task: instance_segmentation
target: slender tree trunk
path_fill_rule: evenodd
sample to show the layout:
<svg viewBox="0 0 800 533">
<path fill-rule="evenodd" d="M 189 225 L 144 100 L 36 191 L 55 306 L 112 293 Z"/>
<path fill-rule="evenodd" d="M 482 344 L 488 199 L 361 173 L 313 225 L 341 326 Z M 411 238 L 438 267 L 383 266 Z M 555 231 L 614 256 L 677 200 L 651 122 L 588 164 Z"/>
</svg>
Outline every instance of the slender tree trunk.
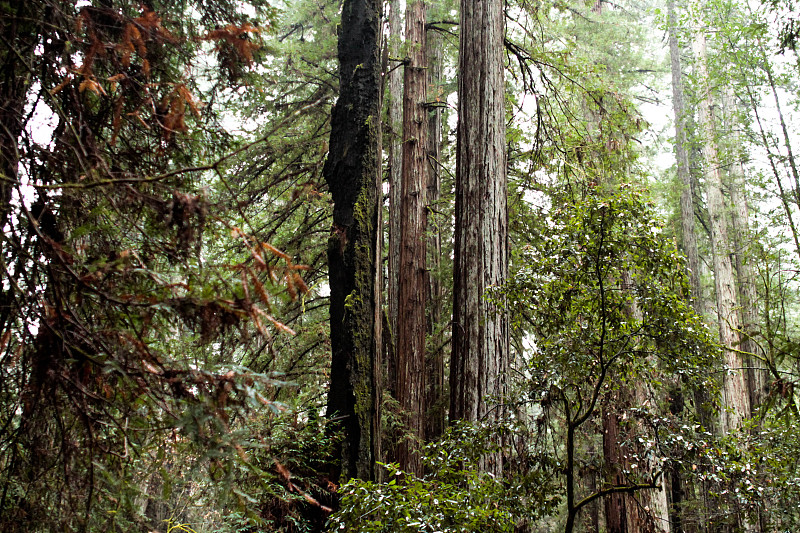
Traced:
<svg viewBox="0 0 800 533">
<path fill-rule="evenodd" d="M 444 382 L 444 348 L 439 348 L 442 344 L 442 287 L 439 273 L 441 265 L 441 239 L 439 231 L 441 221 L 436 214 L 441 192 L 440 162 L 441 158 L 442 110 L 440 106 L 442 69 L 442 38 L 435 32 L 430 32 L 427 36 L 427 61 L 429 73 L 429 83 L 433 90 L 433 98 L 428 98 L 434 106 L 429 113 L 428 150 L 428 168 L 426 205 L 429 219 L 427 245 L 428 268 L 426 272 L 428 279 L 428 330 L 433 348 L 428 355 L 426 367 L 427 385 L 425 417 L 426 421 L 425 434 L 426 441 L 433 441 L 443 433 L 445 425 L 446 404 Z"/>
<path fill-rule="evenodd" d="M 800 258 L 800 235 L 792 214 L 792 212 L 789 202 L 790 198 L 784 187 L 782 177 L 777 165 L 777 160 L 781 157 L 773 151 L 773 147 L 764 128 L 759 111 L 759 106 L 751 87 L 747 83 L 745 86 L 754 116 L 759 129 L 759 135 L 762 141 L 762 145 L 767 152 L 767 156 L 774 179 L 779 191 L 779 197 L 788 222 L 795 246 L 795 252 Z"/>
<path fill-rule="evenodd" d="M 686 256 L 691 289 L 692 293 L 690 297 L 695 312 L 702 315 L 702 301 L 700 281 L 700 265 L 695 228 L 692 182 L 688 154 L 686 149 L 688 145 L 686 129 L 686 110 L 680 56 L 680 49 L 677 36 L 677 24 L 674 4 L 674 0 L 668 2 L 669 32 L 674 119 L 675 123 L 675 152 L 677 164 L 677 174 L 682 187 L 680 201 L 681 212 L 682 244 Z"/>
<path fill-rule="evenodd" d="M 796 204 L 800 207 L 800 176 L 793 151 L 791 139 L 783 112 L 772 70 L 771 64 L 768 58 L 763 45 L 759 38 L 758 45 L 764 72 L 767 76 L 767 80 L 772 93 L 784 141 L 784 146 L 787 152 L 787 160 L 795 186 L 794 190 L 795 194 L 794 196 Z"/>
<path fill-rule="evenodd" d="M 375 459 L 380 456 L 380 432 L 379 405 L 381 326 L 380 319 L 380 250 L 379 243 L 381 192 L 380 153 L 380 35 L 381 3 L 376 0 L 344 0 L 338 45 L 340 96 L 332 111 L 330 148 L 323 172 L 334 201 L 333 225 L 328 245 L 332 355 L 328 412 L 345 432 L 340 451 L 341 463 L 332 469 L 333 477 L 375 479 Z"/>
<path fill-rule="evenodd" d="M 402 469 L 418 474 L 422 473 L 421 463 L 418 451 L 419 445 L 424 439 L 425 384 L 426 298 L 426 209 L 428 121 L 425 105 L 427 82 L 425 35 L 425 6 L 423 0 L 412 0 L 407 3 L 405 36 L 407 52 L 404 74 L 402 171 L 401 182 L 401 232 L 400 247 L 396 394 L 406 422 L 407 438 L 401 442 L 398 451 L 398 461 Z"/>
<path fill-rule="evenodd" d="M 723 403 L 725 408 L 722 415 L 722 429 L 727 432 L 739 429 L 744 419 L 750 417 L 750 403 L 743 359 L 738 351 L 740 343 L 735 283 L 725 214 L 714 118 L 712 109 L 713 100 L 708 80 L 705 33 L 696 30 L 693 45 L 696 58 L 700 88 L 700 119 L 703 132 L 707 205 L 711 232 L 717 309 L 720 339 L 723 348 L 726 371 L 723 377 Z"/>
<path fill-rule="evenodd" d="M 387 341 L 386 369 L 387 383 L 393 396 L 396 396 L 395 386 L 396 380 L 396 350 L 399 280 L 401 216 L 400 210 L 401 200 L 402 144 L 402 118 L 403 112 L 402 97 L 402 84 L 403 72 L 399 60 L 403 31 L 403 19 L 400 9 L 400 0 L 394 0 L 390 5 L 389 28 L 389 49 L 388 96 L 389 162 L 389 224 L 387 312 L 389 329 Z"/>
<path fill-rule="evenodd" d="M 486 289 L 504 284 L 508 271 L 508 220 L 507 209 L 503 59 L 504 19 L 503 3 L 498 0 L 462 0 L 460 14 L 458 133 L 455 209 L 454 297 L 453 349 L 450 373 L 451 420 L 497 420 L 502 408 L 509 351 L 509 328 L 505 314 L 484 297 Z M 487 471 L 499 474 L 502 470 L 502 458 L 499 453 L 487 455 L 482 466 Z"/>
</svg>

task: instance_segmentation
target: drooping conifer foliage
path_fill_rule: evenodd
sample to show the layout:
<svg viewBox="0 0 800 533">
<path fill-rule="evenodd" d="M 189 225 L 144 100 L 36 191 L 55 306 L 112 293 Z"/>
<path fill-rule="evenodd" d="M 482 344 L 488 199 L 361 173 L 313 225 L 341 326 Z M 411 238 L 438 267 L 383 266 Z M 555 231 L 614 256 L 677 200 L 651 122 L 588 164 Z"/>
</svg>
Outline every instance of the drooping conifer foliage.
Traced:
<svg viewBox="0 0 800 533">
<path fill-rule="evenodd" d="M 267 424 L 283 384 L 270 370 L 292 368 L 290 357 L 276 361 L 276 352 L 294 332 L 287 323 L 305 307 L 319 254 L 294 255 L 292 241 L 276 236 L 273 226 L 248 208 L 252 188 L 236 172 L 258 176 L 246 163 L 255 156 L 265 170 L 287 165 L 297 172 L 300 184 L 273 170 L 270 177 L 284 190 L 277 219 L 293 217 L 307 227 L 316 187 L 307 166 L 315 154 L 287 162 L 270 147 L 277 129 L 285 136 L 290 122 L 299 124 L 326 92 L 285 102 L 285 109 L 272 113 L 264 136 L 251 142 L 238 141 L 221 126 L 239 95 L 246 95 L 255 60 L 264 60 L 263 40 L 274 32 L 275 12 L 267 3 L 252 3 L 247 15 L 233 2 L 78 2 L 54 1 L 5 3 L 2 8 L 2 226 L 2 362 L 0 432 L 0 527 L 4 530 L 104 530 L 164 527 L 163 520 L 186 520 L 186 512 L 164 503 L 209 498 L 220 503 L 205 518 L 213 522 L 227 505 L 236 510 L 252 499 L 247 487 L 231 483 L 249 472 L 273 469 L 271 461 L 263 466 L 253 451 L 260 443 L 242 430 L 249 424 Z M 191 484 L 201 474 L 212 483 Z"/>
</svg>

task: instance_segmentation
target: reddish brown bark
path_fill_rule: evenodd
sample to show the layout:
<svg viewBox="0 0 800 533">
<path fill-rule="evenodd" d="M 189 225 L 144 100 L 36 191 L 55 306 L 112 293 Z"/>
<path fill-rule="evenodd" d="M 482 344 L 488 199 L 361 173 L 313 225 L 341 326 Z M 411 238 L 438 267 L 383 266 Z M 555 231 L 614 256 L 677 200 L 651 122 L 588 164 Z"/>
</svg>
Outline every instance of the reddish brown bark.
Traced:
<svg viewBox="0 0 800 533">
<path fill-rule="evenodd" d="M 485 296 L 486 290 L 504 284 L 508 270 L 508 224 L 507 211 L 503 59 L 503 4 L 497 0 L 461 0 L 459 55 L 459 114 L 455 208 L 454 302 L 453 349 L 450 374 L 451 398 L 451 420 L 490 421 L 498 418 L 502 406 L 509 349 L 508 323 L 504 314 Z M 500 454 L 490 454 L 485 459 L 483 469 L 496 473 L 503 471 Z"/>
<path fill-rule="evenodd" d="M 421 465 L 418 449 L 424 438 L 425 382 L 426 296 L 426 205 L 428 124 L 425 102 L 427 83 L 425 36 L 425 4 L 420 0 L 408 2 L 406 13 L 406 43 L 407 53 L 403 89 L 403 140 L 401 190 L 401 223 L 397 346 L 397 375 L 395 389 L 406 423 L 406 439 L 399 444 L 398 462 L 405 471 L 421 474 Z"/>
<path fill-rule="evenodd" d="M 621 436 L 619 432 L 620 427 L 618 416 L 614 411 L 603 412 L 603 445 L 604 457 L 608 471 L 605 482 L 613 486 L 623 486 L 626 482 L 621 471 L 624 461 L 620 448 Z M 627 533 L 627 503 L 628 495 L 621 493 L 611 493 L 604 498 L 604 508 L 607 533 Z"/>
<path fill-rule="evenodd" d="M 440 102 L 442 63 L 442 38 L 433 31 L 427 35 L 427 57 L 429 77 L 429 85 L 434 90 L 427 100 L 433 105 L 429 112 L 428 153 L 428 168 L 426 206 L 428 218 L 427 254 L 428 264 L 426 271 L 428 282 L 428 313 L 427 330 L 433 349 L 427 354 L 426 371 L 425 438 L 428 442 L 434 440 L 444 432 L 445 424 L 446 404 L 444 382 L 444 351 L 442 340 L 442 287 L 439 275 L 442 249 L 439 229 L 443 221 L 437 216 L 441 185 L 440 174 L 440 163 L 442 124 L 442 109 Z"/>
</svg>

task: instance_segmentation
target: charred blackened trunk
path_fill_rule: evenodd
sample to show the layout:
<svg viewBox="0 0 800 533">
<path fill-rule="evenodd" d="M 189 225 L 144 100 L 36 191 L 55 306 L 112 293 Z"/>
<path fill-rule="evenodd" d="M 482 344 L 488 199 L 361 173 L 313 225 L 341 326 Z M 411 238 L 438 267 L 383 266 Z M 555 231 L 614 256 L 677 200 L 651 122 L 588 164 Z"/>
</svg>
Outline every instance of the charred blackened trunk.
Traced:
<svg viewBox="0 0 800 533">
<path fill-rule="evenodd" d="M 379 422 L 378 395 L 381 322 L 377 319 L 380 307 L 379 260 L 380 198 L 380 63 L 379 56 L 381 3 L 376 0 L 344 0 L 338 48 L 340 83 L 340 96 L 332 111 L 330 150 L 323 172 L 334 201 L 333 225 L 328 244 L 332 359 L 327 413 L 340 424 L 344 432 L 341 448 L 341 464 L 331 470 L 334 477 L 373 479 L 375 461 L 379 453 Z"/>
</svg>

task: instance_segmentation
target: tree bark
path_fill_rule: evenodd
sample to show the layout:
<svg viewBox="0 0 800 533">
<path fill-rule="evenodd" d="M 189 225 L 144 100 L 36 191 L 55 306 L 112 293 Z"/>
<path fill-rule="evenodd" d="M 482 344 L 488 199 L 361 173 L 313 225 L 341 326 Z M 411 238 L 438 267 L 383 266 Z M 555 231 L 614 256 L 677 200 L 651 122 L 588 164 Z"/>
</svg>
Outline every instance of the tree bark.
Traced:
<svg viewBox="0 0 800 533">
<path fill-rule="evenodd" d="M 508 270 L 508 220 L 507 209 L 503 61 L 504 16 L 502 2 L 495 0 L 461 0 L 459 52 L 459 116 L 455 202 L 454 302 L 453 347 L 450 375 L 451 395 L 451 420 L 490 421 L 499 418 L 505 391 L 505 376 L 509 355 L 509 332 L 507 318 L 501 310 L 484 297 L 487 288 L 499 286 L 506 281 Z M 500 453 L 487 455 L 481 467 L 498 475 L 502 470 L 502 459 Z"/>
<path fill-rule="evenodd" d="M 621 470 L 624 463 L 620 448 L 621 436 L 619 432 L 620 426 L 618 416 L 615 411 L 603 411 L 603 447 L 604 457 L 607 467 L 613 469 L 607 473 L 606 481 L 612 486 L 623 486 L 626 482 Z M 608 533 L 627 533 L 628 529 L 627 513 L 627 499 L 625 493 L 614 493 L 604 496 L 604 510 L 606 526 Z"/>
<path fill-rule="evenodd" d="M 381 330 L 380 311 L 380 252 L 379 241 L 381 193 L 380 156 L 380 33 L 381 3 L 376 0 L 344 0 L 338 46 L 340 95 L 332 111 L 330 150 L 323 171 L 334 201 L 333 225 L 328 245 L 332 355 L 328 412 L 345 432 L 340 451 L 341 463 L 332 468 L 333 477 L 375 479 L 375 459 L 380 454 L 379 385 L 380 381 L 379 362 Z"/>
<path fill-rule="evenodd" d="M 402 85 L 403 71 L 398 63 L 402 41 L 403 23 L 399 0 L 394 0 L 390 5 L 389 28 L 389 61 L 388 83 L 389 175 L 389 228 L 388 265 L 387 310 L 389 329 L 387 341 L 386 370 L 388 386 L 391 394 L 396 397 L 395 385 L 396 381 L 396 352 L 399 281 L 401 210 L 402 132 Z"/>
<path fill-rule="evenodd" d="M 755 339 L 759 318 L 756 284 L 750 257 L 754 256 L 751 246 L 753 242 L 749 226 L 749 207 L 746 194 L 744 166 L 740 156 L 742 145 L 738 122 L 735 118 L 736 105 L 730 86 L 725 92 L 723 106 L 726 117 L 727 138 L 731 141 L 728 180 L 728 187 L 731 203 L 731 219 L 733 232 L 735 268 L 737 279 L 737 295 L 740 306 L 741 334 L 740 349 L 745 362 L 751 409 L 757 408 L 764 399 L 766 385 L 766 368 L 763 363 L 764 354 Z"/>
<path fill-rule="evenodd" d="M 412 0 L 407 3 L 405 37 L 407 54 L 404 72 L 402 173 L 401 180 L 401 230 L 400 247 L 396 394 L 405 420 L 406 438 L 399 444 L 398 461 L 402 469 L 417 474 L 422 474 L 418 447 L 424 439 L 425 384 L 426 298 L 426 208 L 428 121 L 425 105 L 427 81 L 425 35 L 425 6 L 423 0 Z"/>
<path fill-rule="evenodd" d="M 674 0 L 670 0 L 668 4 L 668 23 L 674 117 L 675 125 L 675 151 L 678 177 L 682 187 L 680 201 L 683 252 L 686 256 L 691 290 L 690 300 L 696 313 L 702 314 L 702 299 L 700 281 L 700 265 L 695 228 L 692 188 L 692 180 L 687 149 L 686 107 L 685 103 L 679 45 L 677 35 L 677 24 L 675 12 Z"/>
<path fill-rule="evenodd" d="M 705 164 L 706 193 L 712 244 L 717 309 L 720 339 L 723 348 L 726 371 L 723 377 L 723 400 L 722 427 L 725 432 L 737 430 L 750 415 L 750 403 L 743 360 L 738 350 L 740 345 L 736 292 L 725 213 L 714 117 L 712 108 L 713 99 L 709 84 L 706 53 L 706 35 L 701 31 L 696 29 L 693 44 L 700 86 L 699 105 L 701 126 L 703 134 L 703 149 Z"/>
<path fill-rule="evenodd" d="M 427 330 L 434 348 L 427 356 L 426 368 L 427 384 L 425 415 L 425 438 L 428 443 L 442 435 L 445 425 L 446 405 L 444 383 L 444 349 L 438 349 L 442 344 L 442 287 L 439 273 L 441 265 L 441 239 L 439 230 L 441 222 L 436 215 L 441 192 L 440 162 L 441 158 L 442 110 L 440 105 L 442 68 L 442 38 L 435 32 L 431 32 L 427 37 L 427 60 L 429 75 L 429 83 L 433 90 L 433 98 L 428 98 L 434 106 L 429 112 L 428 143 L 428 168 L 426 206 L 428 218 L 428 227 L 427 248 L 428 266 L 426 273 L 428 280 L 428 307 Z"/>
</svg>

